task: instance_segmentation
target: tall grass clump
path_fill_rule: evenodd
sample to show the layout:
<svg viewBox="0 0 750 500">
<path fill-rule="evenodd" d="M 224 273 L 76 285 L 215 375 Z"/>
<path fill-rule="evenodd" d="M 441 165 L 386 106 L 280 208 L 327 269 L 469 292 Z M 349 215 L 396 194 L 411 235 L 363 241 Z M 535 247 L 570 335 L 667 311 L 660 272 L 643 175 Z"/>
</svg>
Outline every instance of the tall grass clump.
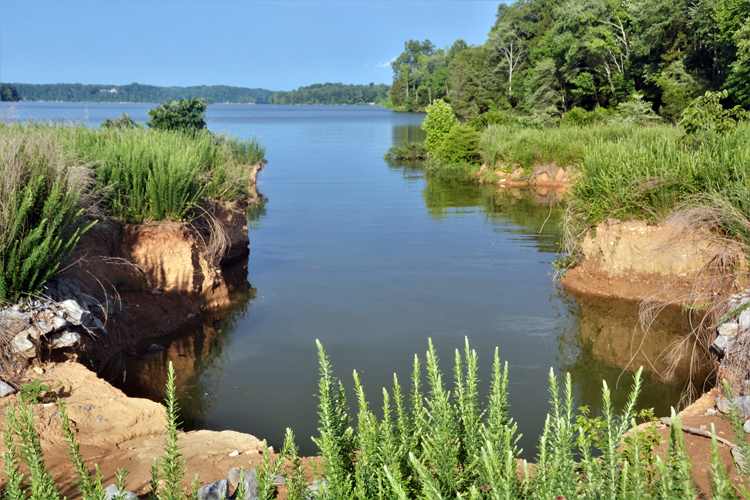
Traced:
<svg viewBox="0 0 750 500">
<path fill-rule="evenodd" d="M 55 135 L 43 130 L 12 125 L 0 125 L 0 304 L 17 300 L 22 296 L 36 293 L 51 276 L 55 274 L 73 249 L 81 235 L 91 226 L 80 223 L 79 218 L 83 212 L 82 204 L 90 186 L 88 168 L 72 161 L 67 155 Z"/>
<path fill-rule="evenodd" d="M 636 372 L 632 391 L 622 412 L 618 414 L 613 410 L 609 388 L 604 383 L 602 416 L 594 418 L 577 415 L 573 405 L 571 376 L 566 375 L 563 388 L 550 371 L 550 411 L 541 436 L 536 464 L 530 467 L 519 460 L 517 426 L 508 413 L 508 370 L 495 350 L 489 397 L 483 405 L 478 398 L 477 355 L 466 342 L 463 352 L 455 352 L 452 389 L 448 387 L 431 342 L 426 357 L 426 385 L 423 385 L 420 363 L 415 355 L 409 400 L 395 375 L 392 390 L 383 390 L 382 420 L 374 415 L 355 370 L 354 389 L 357 400 L 357 428 L 350 427 L 343 385 L 333 376 L 330 361 L 318 342 L 321 371 L 319 399 L 320 436 L 316 439 L 324 464 L 318 475 L 322 488 L 320 498 L 341 499 L 479 499 L 562 498 L 607 499 L 692 498 L 696 495 L 677 417 L 665 459 L 649 460 L 658 444 L 650 431 L 637 429 L 634 410 L 641 383 L 641 371 Z M 725 476 L 718 459 L 716 474 L 720 479 Z"/>
<path fill-rule="evenodd" d="M 580 175 L 573 189 L 567 216 L 564 220 L 568 251 L 575 254 L 577 242 L 588 229 L 609 218 L 626 219 L 639 219 L 655 222 L 678 210 L 695 208 L 714 198 L 727 201 L 729 207 L 747 214 L 750 207 L 750 124 L 742 124 L 723 135 L 715 134 L 706 136 L 704 141 L 697 144 L 685 141 L 678 128 L 662 126 L 637 129 L 617 142 L 599 141 L 587 147 L 585 159 L 580 166 Z M 717 227 L 708 227 L 749 243 L 747 229 L 740 225 L 719 223 Z"/>
</svg>

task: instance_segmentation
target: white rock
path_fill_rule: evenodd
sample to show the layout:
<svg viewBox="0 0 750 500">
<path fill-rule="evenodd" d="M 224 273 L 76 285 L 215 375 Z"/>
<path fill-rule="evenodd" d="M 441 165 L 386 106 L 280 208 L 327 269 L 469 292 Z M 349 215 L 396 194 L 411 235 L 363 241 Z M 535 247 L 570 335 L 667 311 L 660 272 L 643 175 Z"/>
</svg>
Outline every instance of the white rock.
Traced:
<svg viewBox="0 0 750 500">
<path fill-rule="evenodd" d="M 161 291 L 157 289 L 153 289 L 150 293 L 153 295 L 161 295 L 162 293 Z"/>
<path fill-rule="evenodd" d="M 62 332 L 58 332 L 53 334 L 49 337 L 49 344 L 52 349 L 57 349 L 69 347 L 73 347 L 79 344 L 81 340 L 81 337 L 79 333 L 70 331 L 66 331 Z"/>
<path fill-rule="evenodd" d="M 739 331 L 744 331 L 750 329 L 750 309 L 745 309 L 740 315 L 738 319 Z"/>
<path fill-rule="evenodd" d="M 10 394 L 17 392 L 16 389 L 9 385 L 5 382 L 1 380 L 0 381 L 0 397 L 4 397 Z"/>
<path fill-rule="evenodd" d="M 746 433 L 750 433 L 750 420 L 747 420 L 743 425 L 743 427 Z"/>
<path fill-rule="evenodd" d="M 18 312 L 12 308 L 10 309 L 6 309 L 0 310 L 0 331 L 9 332 L 8 335 L 16 334 L 27 328 L 31 320 L 29 316 L 23 313 Z"/>
<path fill-rule="evenodd" d="M 229 454 L 230 457 L 235 457 L 239 455 L 239 451 L 235 450 L 230 453 Z"/>
<path fill-rule="evenodd" d="M 89 311 L 85 309 L 77 302 L 73 300 L 66 300 L 60 303 L 60 307 L 64 310 L 67 315 L 67 320 L 74 325 L 86 325 L 89 323 L 91 315 Z"/>
<path fill-rule="evenodd" d="M 37 353 L 37 346 L 35 343 L 28 339 L 28 336 L 22 333 L 18 333 L 11 341 L 9 345 L 11 352 L 21 355 L 29 359 L 36 357 Z"/>
<path fill-rule="evenodd" d="M 718 334 L 727 337 L 731 337 L 736 336 L 739 330 L 739 325 L 735 322 L 728 322 L 723 324 L 718 327 Z"/>
</svg>

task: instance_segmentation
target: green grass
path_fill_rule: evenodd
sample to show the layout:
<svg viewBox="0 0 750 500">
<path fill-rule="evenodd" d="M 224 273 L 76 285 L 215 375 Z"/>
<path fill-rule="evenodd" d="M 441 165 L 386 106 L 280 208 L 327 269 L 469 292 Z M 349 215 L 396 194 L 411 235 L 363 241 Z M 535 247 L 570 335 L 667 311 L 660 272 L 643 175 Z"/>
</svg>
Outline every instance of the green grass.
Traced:
<svg viewBox="0 0 750 500">
<path fill-rule="evenodd" d="M 242 142 L 237 137 L 215 136 L 207 132 L 191 134 L 134 128 L 90 129 L 80 124 L 62 126 L 32 122 L 25 123 L 0 123 L 0 303 L 16 301 L 21 297 L 37 293 L 71 253 L 81 235 L 92 225 L 84 215 L 84 208 L 92 220 L 102 216 L 114 217 L 129 223 L 168 220 L 191 220 L 214 201 L 232 200 L 248 196 L 249 181 L 255 166 L 264 163 L 265 147 L 254 137 Z"/>
</svg>

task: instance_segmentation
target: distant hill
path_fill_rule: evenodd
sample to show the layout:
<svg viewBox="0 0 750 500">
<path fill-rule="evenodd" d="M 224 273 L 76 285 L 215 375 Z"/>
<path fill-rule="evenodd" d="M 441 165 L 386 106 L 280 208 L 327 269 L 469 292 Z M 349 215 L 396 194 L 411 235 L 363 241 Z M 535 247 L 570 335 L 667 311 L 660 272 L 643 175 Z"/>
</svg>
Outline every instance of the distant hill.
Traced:
<svg viewBox="0 0 750 500">
<path fill-rule="evenodd" d="M 371 83 L 367 85 L 345 85 L 341 83 L 324 83 L 311 85 L 287 92 L 281 91 L 274 93 L 268 101 L 272 104 L 305 104 L 309 105 L 320 104 L 378 104 L 388 99 L 389 86 L 384 84 L 375 85 Z"/>
<path fill-rule="evenodd" d="M 209 103 L 302 104 L 378 104 L 387 100 L 390 87 L 384 84 L 354 85 L 347 85 L 340 83 L 315 84 L 287 92 L 219 85 L 211 86 L 163 87 L 134 83 L 126 85 L 52 84 L 1 83 L 0 100 L 43 101 L 82 102 L 120 102 L 159 103 L 170 100 L 195 97 L 204 99 Z"/>
<path fill-rule="evenodd" d="M 73 84 L 32 84 L 14 83 L 10 85 L 17 93 L 20 100 L 31 101 L 97 102 L 124 102 L 159 103 L 169 100 L 176 100 L 180 98 L 202 98 L 211 103 L 268 103 L 273 91 L 257 88 L 253 89 L 220 85 L 211 86 L 163 87 L 134 83 L 127 85 L 95 85 Z"/>
</svg>

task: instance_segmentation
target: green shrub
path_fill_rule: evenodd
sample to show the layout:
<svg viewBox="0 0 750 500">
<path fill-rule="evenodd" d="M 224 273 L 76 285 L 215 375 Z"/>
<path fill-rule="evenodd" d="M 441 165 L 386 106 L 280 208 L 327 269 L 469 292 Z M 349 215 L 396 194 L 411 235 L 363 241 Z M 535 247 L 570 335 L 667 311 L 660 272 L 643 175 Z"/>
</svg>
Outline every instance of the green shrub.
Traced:
<svg viewBox="0 0 750 500">
<path fill-rule="evenodd" d="M 119 128 L 126 129 L 139 128 L 143 128 L 141 124 L 136 123 L 128 114 L 123 112 L 122 117 L 119 117 L 113 120 L 108 119 L 104 122 L 99 125 L 100 130 L 101 129 Z"/>
<path fill-rule="evenodd" d="M 582 127 L 592 126 L 596 124 L 605 123 L 614 115 L 613 111 L 598 107 L 590 111 L 584 109 L 576 106 L 566 113 L 562 115 L 560 122 L 563 125 L 570 125 Z"/>
<path fill-rule="evenodd" d="M 422 123 L 421 128 L 428 134 L 424 144 L 427 150 L 432 155 L 436 155 L 442 143 L 443 138 L 458 122 L 449 104 L 445 103 L 442 99 L 437 99 L 432 104 L 427 107 L 427 115 Z"/>
<path fill-rule="evenodd" d="M 428 153 L 424 143 L 418 142 L 410 142 L 404 141 L 403 145 L 391 147 L 384 156 L 384 160 L 388 161 L 403 160 L 409 161 L 422 160 L 426 158 Z"/>
<path fill-rule="evenodd" d="M 493 170 L 504 157 L 505 141 L 503 130 L 499 125 L 491 124 L 486 127 L 482 132 L 478 145 L 480 155 L 485 165 Z"/>
<path fill-rule="evenodd" d="M 477 182 L 477 174 L 479 170 L 479 166 L 467 163 L 449 163 L 437 158 L 430 158 L 425 162 L 424 169 L 424 173 L 425 177 L 442 182 L 456 182 L 460 183 Z"/>
<path fill-rule="evenodd" d="M 88 180 L 88 169 L 77 165 L 67 158 L 55 136 L 40 130 L 14 126 L 1 126 L 0 131 L 0 302 L 17 301 L 20 297 L 37 293 L 48 279 L 55 274 L 72 251 L 81 236 L 93 224 L 79 225 L 78 217 L 84 212 L 81 203 Z"/>
<path fill-rule="evenodd" d="M 465 122 L 478 131 L 481 132 L 490 125 L 501 125 L 528 126 L 532 126 L 530 123 L 518 117 L 507 112 L 494 109 L 473 117 L 469 121 Z"/>
<path fill-rule="evenodd" d="M 207 128 L 204 118 L 208 105 L 203 99 L 193 98 L 187 100 L 181 97 L 178 101 L 165 102 L 158 106 L 148 111 L 150 119 L 146 123 L 150 128 L 159 130 L 182 131 L 195 131 L 202 130 Z"/>
<path fill-rule="evenodd" d="M 444 136 L 441 144 L 438 150 L 441 156 L 451 163 L 478 163 L 480 158 L 479 147 L 480 135 L 474 128 L 466 124 L 453 126 L 448 133 Z"/>
<path fill-rule="evenodd" d="M 728 92 L 724 90 L 719 92 L 707 92 L 690 103 L 683 113 L 683 117 L 680 123 L 685 130 L 687 134 L 695 134 L 699 132 L 715 132 L 719 134 L 725 134 L 733 128 L 740 122 L 748 119 L 750 114 L 739 106 L 729 109 L 725 109 L 719 100 L 728 98 Z"/>
<path fill-rule="evenodd" d="M 641 369 L 635 374 L 632 392 L 619 416 L 613 412 L 610 390 L 605 383 L 603 389 L 603 413 L 592 426 L 575 417 L 571 376 L 566 376 L 561 398 L 558 380 L 550 370 L 551 407 L 540 440 L 533 479 L 524 463 L 519 472 L 517 426 L 508 413 L 508 367 L 502 364 L 495 349 L 489 395 L 485 406 L 478 399 L 477 354 L 466 343 L 462 354 L 456 349 L 453 375 L 454 387 L 449 389 L 439 368 L 437 355 L 430 340 L 426 357 L 427 383 L 423 388 L 420 360 L 415 356 L 412 375 L 412 387 L 408 402 L 396 376 L 392 391 L 383 390 L 382 420 L 372 412 L 355 370 L 354 385 L 358 406 L 356 430 L 348 426 L 348 411 L 341 384 L 334 378 L 329 359 L 318 341 L 321 370 L 319 415 L 321 437 L 316 439 L 325 465 L 318 475 L 321 499 L 362 498 L 367 499 L 487 499 L 556 498 L 613 499 L 695 498 L 695 489 L 689 474 L 690 464 L 682 440 L 679 418 L 672 416 L 673 427 L 665 460 L 657 459 L 656 475 L 638 450 L 652 446 L 637 427 L 634 415 L 636 399 L 641 387 Z M 620 448 L 627 430 L 632 432 L 628 453 Z M 716 477 L 723 477 L 721 469 L 721 460 L 716 460 Z"/>
</svg>

